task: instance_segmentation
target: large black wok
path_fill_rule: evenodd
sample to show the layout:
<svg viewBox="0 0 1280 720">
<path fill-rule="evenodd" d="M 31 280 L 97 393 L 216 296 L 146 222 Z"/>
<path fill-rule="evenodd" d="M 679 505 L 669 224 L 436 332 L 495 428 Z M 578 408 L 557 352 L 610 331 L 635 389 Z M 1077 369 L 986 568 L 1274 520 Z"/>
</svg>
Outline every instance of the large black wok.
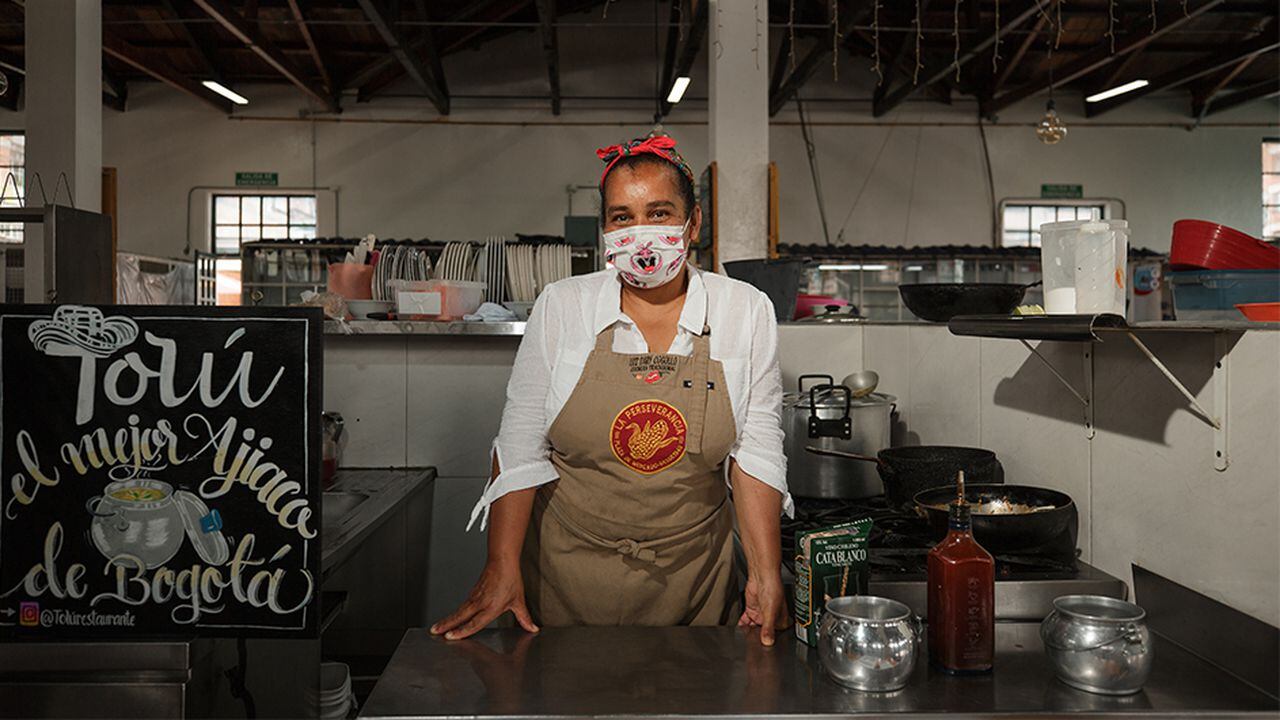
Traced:
<svg viewBox="0 0 1280 720">
<path fill-rule="evenodd" d="M 943 487 L 953 488 L 958 471 L 965 471 L 966 481 L 978 484 L 998 484 L 1004 481 L 1003 469 L 994 452 L 985 449 L 955 446 L 905 446 L 882 449 L 873 457 L 807 446 L 809 452 L 877 463 L 879 474 L 884 486 L 886 497 L 896 506 L 909 506 L 918 492 L 932 488 Z"/>
<path fill-rule="evenodd" d="M 1070 496 L 1058 491 L 1030 486 L 965 484 L 965 498 L 970 503 L 973 533 L 979 544 L 992 553 L 1016 553 L 1034 548 L 1060 546 L 1075 550 L 1078 532 L 1078 511 Z M 957 496 L 953 486 L 925 490 L 915 496 L 915 505 L 927 517 L 937 536 L 941 537 L 947 533 L 949 505 Z"/>
<path fill-rule="evenodd" d="M 1018 284 L 971 283 L 938 283 L 934 284 L 904 284 L 899 286 L 899 292 L 907 308 L 918 317 L 933 322 L 947 322 L 958 315 L 1010 315 L 1021 302 L 1029 285 Z"/>
</svg>

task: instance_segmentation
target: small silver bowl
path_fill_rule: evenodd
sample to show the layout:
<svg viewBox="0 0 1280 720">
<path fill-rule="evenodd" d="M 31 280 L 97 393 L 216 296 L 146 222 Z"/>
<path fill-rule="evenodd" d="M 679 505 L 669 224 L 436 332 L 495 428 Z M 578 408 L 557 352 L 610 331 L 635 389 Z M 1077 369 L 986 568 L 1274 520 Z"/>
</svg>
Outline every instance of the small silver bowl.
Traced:
<svg viewBox="0 0 1280 720">
<path fill-rule="evenodd" d="M 1140 692 L 1149 675 L 1153 658 L 1150 636 L 1145 621 L 1145 611 L 1137 605 L 1109 597 L 1092 595 L 1070 595 L 1057 598 L 1054 602 L 1054 611 L 1043 621 L 1040 631 L 1045 650 L 1060 680 L 1071 687 L 1088 692 L 1107 695 L 1125 695 Z"/>
<path fill-rule="evenodd" d="M 913 671 L 920 646 L 920 623 L 905 604 L 890 599 L 871 596 L 844 596 L 828 600 L 819 628 L 818 639 L 819 656 L 826 671 L 840 684 L 865 692 L 891 692 L 905 687 Z"/>
</svg>

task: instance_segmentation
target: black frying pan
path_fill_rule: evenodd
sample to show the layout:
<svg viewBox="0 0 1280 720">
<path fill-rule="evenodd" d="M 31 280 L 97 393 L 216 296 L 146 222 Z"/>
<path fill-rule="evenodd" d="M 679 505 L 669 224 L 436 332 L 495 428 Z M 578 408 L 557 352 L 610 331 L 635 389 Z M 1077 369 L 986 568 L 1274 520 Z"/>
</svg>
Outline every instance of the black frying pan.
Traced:
<svg viewBox="0 0 1280 720">
<path fill-rule="evenodd" d="M 814 453 L 877 463 L 879 474 L 884 484 L 886 497 L 897 507 L 910 506 L 917 493 L 930 488 L 943 487 L 953 488 L 958 471 L 965 471 L 966 481 L 976 484 L 998 484 L 1004 481 L 1003 469 L 994 452 L 980 448 L 953 446 L 903 446 L 883 449 L 874 457 L 807 446 L 806 450 Z"/>
<path fill-rule="evenodd" d="M 975 538 L 984 548 L 993 553 L 1013 553 L 1035 547 L 1053 545 L 1064 533 L 1069 535 L 1070 548 L 1074 549 L 1078 531 L 1078 515 L 1076 506 L 1069 495 L 1058 491 L 1030 486 L 965 484 L 965 497 L 971 504 L 972 527 Z M 916 508 L 926 516 L 938 537 L 946 535 L 950 504 L 957 495 L 953 486 L 925 490 L 915 496 Z M 1001 514 L 984 514 L 994 503 L 1006 503 L 1029 507 L 1030 511 Z"/>
<path fill-rule="evenodd" d="M 1021 302 L 1027 289 L 1035 285 L 984 283 L 938 283 L 934 284 L 904 284 L 899 286 L 899 292 L 907 308 L 918 317 L 933 322 L 947 322 L 958 315 L 1010 315 Z"/>
</svg>

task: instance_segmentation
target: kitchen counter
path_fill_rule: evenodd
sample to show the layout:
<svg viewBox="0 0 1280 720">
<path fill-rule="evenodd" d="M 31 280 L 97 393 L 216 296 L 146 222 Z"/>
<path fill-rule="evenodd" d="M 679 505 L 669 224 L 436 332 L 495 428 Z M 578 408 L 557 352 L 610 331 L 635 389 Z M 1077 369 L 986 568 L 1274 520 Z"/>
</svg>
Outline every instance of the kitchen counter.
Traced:
<svg viewBox="0 0 1280 720">
<path fill-rule="evenodd" d="M 436 468 L 405 468 L 401 469 L 339 469 L 333 487 L 324 493 L 322 501 L 330 510 L 322 509 L 322 575 L 326 575 L 339 567 L 354 554 L 364 540 L 392 516 L 401 503 L 417 493 L 428 489 L 436 478 Z"/>
<path fill-rule="evenodd" d="M 893 694 L 867 694 L 843 688 L 825 675 L 815 652 L 785 632 L 773 648 L 762 648 L 753 634 L 734 628 L 550 628 L 533 637 L 516 628 L 487 630 L 466 641 L 446 642 L 421 630 L 409 630 L 358 717 L 365 718 L 488 717 L 683 716 L 830 716 L 863 713 L 892 713 L 907 717 L 945 713 L 959 717 L 1128 715 L 1224 717 L 1278 712 L 1278 702 L 1166 640 L 1153 637 L 1155 664 L 1145 691 L 1128 697 L 1107 697 L 1074 690 L 1056 680 L 1042 648 L 1036 623 L 998 624 L 996 669 L 991 676 L 956 678 L 934 671 L 921 661 L 908 688 Z"/>
<path fill-rule="evenodd" d="M 341 323 L 327 319 L 324 325 L 325 335 L 367 335 L 378 336 L 399 335 L 447 335 L 506 337 L 522 337 L 527 323 L 521 321 L 503 322 L 461 322 L 398 321 L 356 320 Z M 1175 332 L 1213 332 L 1280 331 L 1280 323 L 1239 321 L 1154 321 L 1134 322 L 1127 327 L 1132 330 Z M 946 323 L 935 323 L 920 321 L 869 321 L 837 327 L 857 328 L 868 326 L 925 326 L 946 327 Z M 822 328 L 833 326 L 809 322 L 786 322 L 779 325 Z"/>
</svg>

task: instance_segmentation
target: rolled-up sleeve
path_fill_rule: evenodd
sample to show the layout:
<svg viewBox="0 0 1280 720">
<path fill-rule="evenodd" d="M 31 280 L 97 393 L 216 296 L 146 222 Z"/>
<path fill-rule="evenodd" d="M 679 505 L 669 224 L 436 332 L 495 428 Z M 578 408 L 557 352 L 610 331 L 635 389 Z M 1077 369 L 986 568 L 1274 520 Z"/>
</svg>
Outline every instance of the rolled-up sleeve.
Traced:
<svg viewBox="0 0 1280 720">
<path fill-rule="evenodd" d="M 554 287 L 549 286 L 539 297 L 532 310 L 516 356 L 506 394 L 506 399 L 499 432 L 493 443 L 493 451 L 500 473 L 490 481 L 473 510 L 467 527 L 468 531 L 479 519 L 481 530 L 486 529 L 490 505 L 505 494 L 541 485 L 556 480 L 558 475 L 550 459 L 550 447 L 547 435 L 547 397 L 551 387 L 552 364 L 559 341 L 561 320 L 556 310 Z"/>
<path fill-rule="evenodd" d="M 778 356 L 778 333 L 772 305 L 763 293 L 757 293 L 751 309 L 751 347 L 748 390 L 745 424 L 730 455 L 745 473 L 777 490 L 783 496 L 782 509 L 789 517 L 794 515 L 794 505 L 787 486 L 784 441 L 781 419 L 783 394 Z"/>
</svg>

